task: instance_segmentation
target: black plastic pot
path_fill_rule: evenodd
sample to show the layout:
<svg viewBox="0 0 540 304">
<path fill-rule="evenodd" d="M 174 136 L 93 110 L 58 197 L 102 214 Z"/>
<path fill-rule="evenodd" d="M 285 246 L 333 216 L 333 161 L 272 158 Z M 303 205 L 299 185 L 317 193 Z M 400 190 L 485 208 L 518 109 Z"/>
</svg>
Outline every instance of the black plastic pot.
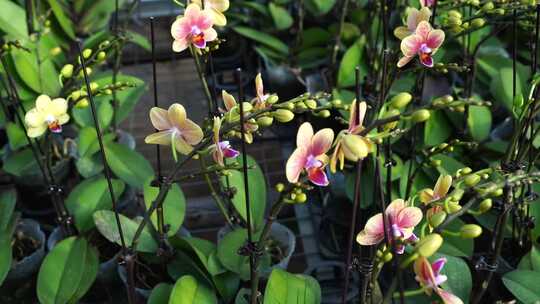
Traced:
<svg viewBox="0 0 540 304">
<path fill-rule="evenodd" d="M 39 242 L 39 248 L 29 255 L 12 265 L 11 269 L 6 277 L 5 284 L 15 283 L 27 280 L 37 272 L 45 255 L 45 247 L 46 237 L 43 231 L 42 231 L 39 223 L 31 219 L 23 219 L 19 221 L 15 230 L 15 234 L 22 233 L 26 236 L 31 238 Z"/>
</svg>

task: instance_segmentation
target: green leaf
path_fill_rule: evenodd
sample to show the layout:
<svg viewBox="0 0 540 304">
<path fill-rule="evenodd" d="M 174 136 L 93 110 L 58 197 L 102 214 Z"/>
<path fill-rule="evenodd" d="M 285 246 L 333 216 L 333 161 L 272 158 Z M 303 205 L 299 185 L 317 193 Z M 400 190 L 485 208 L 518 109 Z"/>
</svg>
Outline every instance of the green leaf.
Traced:
<svg viewBox="0 0 540 304">
<path fill-rule="evenodd" d="M 6 125 L 6 131 L 9 142 L 10 147 L 12 150 L 16 150 L 29 144 L 25 134 L 23 129 L 17 124 L 12 122 L 8 122 Z"/>
<path fill-rule="evenodd" d="M 240 275 L 241 279 L 245 280 L 249 280 L 250 274 L 249 258 L 247 256 L 239 255 L 238 250 L 243 246 L 244 246 L 247 240 L 247 230 L 239 228 L 227 233 L 218 244 L 217 249 L 217 256 L 224 267 L 229 270 Z M 263 269 L 270 265 L 270 257 L 267 253 L 261 256 L 259 269 Z"/>
<path fill-rule="evenodd" d="M 132 112 L 135 106 L 140 100 L 140 99 L 145 92 L 147 87 L 142 79 L 132 76 L 122 74 L 118 74 L 116 81 L 119 82 L 128 83 L 133 86 L 117 92 L 116 98 L 118 107 L 116 113 L 116 117 L 117 123 L 119 123 L 126 119 Z M 105 75 L 102 77 L 94 79 L 95 84 L 96 83 L 101 87 L 113 84 L 112 75 Z M 110 104 L 111 96 L 100 96 L 95 99 L 97 104 L 101 103 L 104 104 Z"/>
<path fill-rule="evenodd" d="M 82 17 L 79 22 L 81 30 L 85 32 L 93 32 L 108 25 L 110 19 L 115 9 L 115 1 L 105 0 L 96 0 L 94 1 L 90 1 L 86 8 Z M 119 0 L 118 3 L 120 9 L 127 0 Z"/>
<path fill-rule="evenodd" d="M 446 116 L 442 110 L 431 111 L 431 116 L 425 124 L 424 131 L 424 146 L 434 146 L 444 142 L 452 133 L 452 128 Z"/>
<path fill-rule="evenodd" d="M 302 42 L 301 49 L 304 49 L 316 46 L 321 46 L 325 47 L 331 38 L 331 34 L 326 30 L 322 28 L 318 27 L 314 27 L 306 29 L 302 32 Z"/>
<path fill-rule="evenodd" d="M 186 199 L 181 189 L 177 184 L 173 184 L 168 192 L 163 204 L 164 224 L 169 226 L 169 229 L 167 233 L 170 236 L 175 235 L 180 228 L 184 220 L 186 205 Z M 158 195 L 159 191 L 159 187 L 153 187 L 150 185 L 153 177 L 144 184 L 144 201 L 147 208 L 150 208 L 153 202 Z M 157 215 L 155 211 L 150 218 L 157 230 Z"/>
<path fill-rule="evenodd" d="M 38 167 L 32 152 L 28 147 L 24 149 L 16 152 L 8 156 L 3 165 L 3 169 L 8 173 L 18 177 L 22 176 L 26 174 L 30 174 L 37 173 Z"/>
<path fill-rule="evenodd" d="M 518 267 L 518 269 L 523 270 L 530 270 L 538 272 L 540 272 L 540 251 L 537 246 L 533 245 L 530 252 L 525 255 L 520 261 Z"/>
<path fill-rule="evenodd" d="M 366 75 L 367 68 L 363 63 L 364 46 L 365 42 L 365 36 L 362 36 L 346 51 L 340 63 L 338 74 L 337 82 L 338 86 L 342 88 L 346 87 L 350 87 L 355 85 L 355 69 L 358 65 L 360 68 L 360 75 Z"/>
<path fill-rule="evenodd" d="M 119 234 L 114 212 L 107 210 L 98 210 L 93 215 L 94 221 L 96 226 L 102 235 L 110 241 L 121 245 L 120 235 Z M 157 243 L 148 230 L 149 229 L 144 229 L 139 237 L 138 242 L 137 251 L 142 252 L 147 252 L 152 253 L 156 251 L 158 247 Z M 139 223 L 121 214 L 119 214 L 122 229 L 125 241 L 127 245 L 131 244 L 135 233 L 139 225 Z"/>
<path fill-rule="evenodd" d="M 167 304 L 173 288 L 173 285 L 164 283 L 160 283 L 154 287 L 152 291 L 148 300 L 148 304 Z"/>
<path fill-rule="evenodd" d="M 248 176 L 249 193 L 250 197 L 251 217 L 252 226 L 256 231 L 261 227 L 263 223 L 267 197 L 266 181 L 262 171 L 256 162 L 251 156 L 247 156 Z M 244 183 L 243 172 L 236 170 L 229 170 L 230 174 L 228 179 L 230 187 L 236 188 L 236 192 L 231 200 L 236 210 L 244 220 L 247 220 L 246 200 L 244 188 Z M 227 180 L 224 176 L 220 178 L 220 180 L 223 187 L 227 187 Z M 237 158 L 241 161 L 242 157 Z"/>
<path fill-rule="evenodd" d="M 98 102 L 96 97 L 96 104 L 98 121 L 101 129 L 104 130 L 108 127 L 112 120 L 113 116 L 113 108 L 111 104 L 107 101 L 103 102 Z M 84 127 L 94 127 L 94 122 L 92 112 L 90 106 L 83 108 L 72 108 L 72 116 L 74 120 L 79 126 Z"/>
<path fill-rule="evenodd" d="M 207 240 L 202 239 L 193 237 L 183 237 L 179 238 L 171 239 L 171 243 L 175 248 L 179 248 L 185 251 L 192 252 L 199 260 L 201 264 L 205 267 L 209 274 L 213 275 L 217 275 L 221 273 L 226 272 L 217 258 L 216 254 L 217 246 L 213 243 Z"/>
<path fill-rule="evenodd" d="M 292 274 L 280 269 L 274 269 L 271 274 L 265 290 L 264 299 L 264 304 L 317 304 L 321 303 L 321 292 L 319 284 L 314 278 L 306 275 L 296 274 Z"/>
<path fill-rule="evenodd" d="M 84 238 L 79 238 L 74 236 L 63 240 L 55 246 L 51 252 L 44 259 L 39 272 L 37 282 L 37 293 L 40 303 L 47 304 L 53 303 L 57 304 L 68 303 L 74 303 L 78 301 L 90 287 L 97 275 L 98 267 L 98 254 L 96 249 L 90 246 Z"/>
<path fill-rule="evenodd" d="M 100 150 L 99 144 L 96 131 L 94 127 L 84 127 L 79 131 L 79 135 L 77 141 L 78 153 L 79 157 L 88 157 L 94 154 Z M 114 134 L 108 133 L 103 136 L 103 142 L 108 143 L 114 139 Z"/>
<path fill-rule="evenodd" d="M 0 30 L 10 36 L 9 38 L 14 39 L 26 40 L 28 37 L 28 29 L 26 21 L 26 14 L 25 9 L 18 5 L 14 1 L 8 0 L 0 0 L 0 7 L 2 8 L 0 11 Z"/>
<path fill-rule="evenodd" d="M 177 280 L 172 290 L 168 304 L 207 304 L 218 303 L 215 295 L 212 291 L 202 284 L 197 281 L 193 276 L 186 275 Z"/>
<path fill-rule="evenodd" d="M 17 197 L 17 193 L 15 188 L 9 188 L 3 189 L 0 193 L 0 233 L 7 231 L 12 218 L 13 212 L 15 210 L 15 206 Z"/>
<path fill-rule="evenodd" d="M 95 227 L 94 226 L 93 215 L 95 211 L 102 210 L 108 210 L 112 209 L 112 202 L 107 181 L 103 176 L 102 178 L 87 179 L 76 186 L 70 193 L 65 202 L 67 208 L 71 215 L 73 215 L 75 220 L 75 224 L 79 232 L 85 232 Z M 113 179 L 112 182 L 114 192 L 117 202 L 124 189 L 124 184 L 122 181 Z"/>
<path fill-rule="evenodd" d="M 450 256 L 463 257 L 467 257 L 472 256 L 474 249 L 474 239 L 464 239 L 457 236 L 444 235 L 444 241 L 441 247 L 438 252 Z M 459 231 L 460 227 L 464 225 L 465 223 L 459 219 L 456 219 L 448 225 L 447 229 L 450 231 Z"/>
<path fill-rule="evenodd" d="M 7 276 L 11 268 L 12 262 L 12 237 L 11 233 L 7 233 L 8 232 L 4 231 L 0 232 L 0 286 Z"/>
<path fill-rule="evenodd" d="M 467 121 L 469 131 L 472 137 L 477 141 L 481 141 L 487 139 L 491 130 L 492 118 L 491 112 L 489 108 L 484 106 L 469 106 L 469 109 Z"/>
<path fill-rule="evenodd" d="M 51 8 L 56 19 L 60 25 L 60 26 L 67 36 L 73 40 L 76 38 L 74 30 L 73 31 L 74 26 L 72 22 L 65 13 L 67 11 L 66 8 L 63 8 L 60 3 L 56 0 L 47 0 L 48 3 Z"/>
<path fill-rule="evenodd" d="M 443 289 L 452 293 L 457 296 L 465 303 L 469 303 L 469 298 L 472 288 L 472 276 L 469 268 L 466 262 L 461 258 L 448 255 L 436 254 L 433 260 L 440 258 L 446 258 L 446 263 L 441 272 L 442 274 L 447 276 L 448 278 L 446 282 L 442 284 Z"/>
<path fill-rule="evenodd" d="M 106 156 L 109 165 L 113 173 L 118 177 L 131 186 L 142 190 L 145 182 L 155 175 L 149 162 L 139 153 L 128 148 L 127 146 L 112 142 L 105 145 Z"/>
<path fill-rule="evenodd" d="M 336 2 L 336 0 L 308 0 L 305 2 L 306 8 L 312 15 L 319 16 L 327 14 L 334 6 Z"/>
<path fill-rule="evenodd" d="M 21 49 L 13 48 L 11 51 L 12 58 L 14 62 L 14 66 L 17 73 L 25 84 L 35 92 L 40 94 L 44 94 L 55 97 L 60 91 L 60 85 L 57 79 L 58 73 L 51 59 L 42 60 L 38 65 L 37 55 L 34 49 L 30 52 Z"/>
<path fill-rule="evenodd" d="M 505 274 L 502 279 L 504 284 L 516 298 L 520 301 L 524 303 L 529 304 L 537 303 L 538 299 L 540 299 L 540 290 L 538 287 L 538 283 L 540 280 L 540 272 L 533 271 L 527 270 L 516 270 Z"/>
<path fill-rule="evenodd" d="M 273 36 L 263 32 L 258 31 L 248 27 L 240 26 L 236 26 L 232 29 L 239 34 L 269 47 L 277 51 L 278 51 L 284 55 L 289 55 L 289 47 L 285 44 L 279 39 Z"/>
<path fill-rule="evenodd" d="M 505 106 L 509 111 L 512 111 L 513 105 L 513 70 L 511 66 L 505 66 L 500 68 L 494 76 L 491 81 L 490 90 L 496 102 L 500 104 Z M 521 94 L 522 90 L 522 85 L 519 73 L 516 73 L 516 92 Z"/>
<path fill-rule="evenodd" d="M 151 50 L 151 45 L 148 39 L 142 35 L 136 32 L 132 31 L 127 31 L 127 36 L 128 34 L 129 41 L 139 46 L 145 50 L 150 52 Z"/>
<path fill-rule="evenodd" d="M 440 160 L 441 162 L 441 166 L 437 167 L 437 171 L 438 170 L 440 174 L 454 175 L 459 169 L 466 167 L 465 165 L 454 158 L 444 154 L 438 154 L 432 157 L 435 160 Z"/>
<path fill-rule="evenodd" d="M 209 275 L 210 274 L 203 270 L 199 262 L 194 261 L 194 257 L 188 254 L 181 250 L 177 250 L 175 255 L 173 259 L 167 264 L 167 271 L 170 277 L 175 280 L 185 275 L 190 275 L 195 277 L 198 281 L 203 282 L 208 286 L 212 286 L 212 280 Z"/>
<path fill-rule="evenodd" d="M 291 15 L 289 14 L 288 10 L 283 7 L 279 5 L 277 5 L 272 2 L 268 3 L 268 8 L 273 20 L 275 25 L 278 30 L 283 30 L 287 29 L 291 27 L 293 23 L 293 19 Z"/>
</svg>

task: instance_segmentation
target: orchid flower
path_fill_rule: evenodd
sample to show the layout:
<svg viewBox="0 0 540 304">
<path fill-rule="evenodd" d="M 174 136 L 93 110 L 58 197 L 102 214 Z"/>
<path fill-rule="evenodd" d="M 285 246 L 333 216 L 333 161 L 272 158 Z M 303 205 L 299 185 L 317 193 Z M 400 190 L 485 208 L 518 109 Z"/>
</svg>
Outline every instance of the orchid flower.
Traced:
<svg viewBox="0 0 540 304">
<path fill-rule="evenodd" d="M 344 159 L 346 158 L 351 161 L 357 161 L 366 157 L 373 149 L 373 143 L 368 138 L 358 135 L 359 132 L 363 130 L 363 122 L 367 108 L 367 103 L 362 102 L 358 105 L 359 113 L 357 114 L 356 100 L 354 100 L 350 106 L 349 122 L 348 129 L 342 131 L 338 134 L 333 154 L 330 159 L 330 166 L 331 172 L 335 173 L 338 160 L 340 170 L 343 170 L 344 164 Z"/>
<path fill-rule="evenodd" d="M 413 59 L 417 55 L 418 55 L 422 64 L 427 67 L 432 67 L 434 66 L 432 55 L 434 55 L 442 44 L 445 38 L 445 35 L 443 31 L 439 29 L 433 29 L 429 22 L 425 21 L 421 21 L 416 28 L 415 33 L 403 39 L 401 43 L 401 50 L 404 55 L 397 64 L 398 67 L 403 67 Z"/>
<path fill-rule="evenodd" d="M 428 7 L 423 7 L 419 10 L 410 6 L 407 10 L 407 19 L 406 26 L 399 26 L 394 30 L 394 34 L 398 39 L 402 40 L 408 36 L 414 34 L 416 29 L 420 22 L 425 21 L 429 21 L 431 17 L 432 13 Z"/>
<path fill-rule="evenodd" d="M 297 134 L 297 147 L 288 160 L 286 166 L 286 175 L 289 182 L 294 183 L 298 182 L 299 177 L 302 172 L 306 170 L 310 181 L 316 185 L 321 186 L 326 186 L 330 183 L 324 170 L 328 160 L 327 152 L 331 148 L 334 137 L 334 132 L 329 128 L 323 129 L 314 134 L 312 126 L 309 122 L 305 122 L 300 127 Z"/>
<path fill-rule="evenodd" d="M 188 154 L 193 150 L 193 146 L 201 142 L 203 138 L 203 132 L 199 126 L 188 118 L 184 107 L 180 104 L 174 103 L 167 110 L 157 107 L 153 107 L 150 112 L 150 117 L 153 127 L 159 131 L 148 136 L 145 139 L 146 144 L 173 145 L 173 156 L 177 151 L 182 154 Z"/>
<path fill-rule="evenodd" d="M 440 175 L 433 189 L 428 188 L 421 190 L 419 195 L 420 197 L 420 201 L 426 205 L 434 201 L 440 200 L 446 196 L 452 184 L 452 176 L 448 175 Z"/>
<path fill-rule="evenodd" d="M 419 257 L 414 264 L 415 279 L 420 283 L 427 295 L 431 296 L 433 291 L 439 295 L 443 301 L 444 304 L 463 304 L 462 300 L 453 294 L 438 287 L 447 280 L 447 276 L 440 273 L 446 262 L 446 258 L 437 259 L 432 265 L 425 257 Z"/>
<path fill-rule="evenodd" d="M 60 133 L 62 130 L 62 125 L 68 122 L 70 118 L 67 113 L 68 107 L 68 102 L 62 98 L 51 99 L 48 95 L 40 95 L 35 102 L 35 107 L 28 111 L 25 116 L 25 123 L 27 127 L 27 133 L 29 137 L 34 138 L 41 136 L 48 129 L 54 133 Z"/>
<path fill-rule="evenodd" d="M 219 137 L 221 125 L 221 118 L 217 117 L 214 117 L 213 130 L 214 135 L 213 138 L 214 144 L 210 148 L 212 151 L 212 155 L 215 162 L 221 166 L 224 166 L 224 158 L 235 158 L 239 155 L 238 151 L 232 148 L 229 141 L 220 141 Z"/>
<path fill-rule="evenodd" d="M 171 34 L 174 39 L 173 46 L 173 52 L 180 52 L 193 45 L 200 49 L 205 49 L 207 42 L 217 39 L 217 32 L 212 28 L 213 24 L 212 18 L 208 12 L 200 9 L 200 7 L 196 4 L 191 4 L 186 8 L 184 16 L 177 19 L 171 26 Z"/>
<path fill-rule="evenodd" d="M 256 93 L 256 108 L 265 108 L 266 106 L 266 101 L 270 96 L 270 94 L 266 94 L 264 93 L 264 89 L 262 77 L 260 73 L 258 73 L 255 79 Z"/>
<path fill-rule="evenodd" d="M 192 0 L 192 3 L 195 3 L 205 11 L 207 11 L 212 18 L 214 25 L 219 26 L 224 26 L 227 24 L 227 20 L 223 12 L 229 9 L 229 0 L 204 0 L 204 3 L 200 0 Z"/>
<path fill-rule="evenodd" d="M 220 112 L 224 113 L 227 120 L 230 122 L 238 121 L 240 118 L 238 106 L 234 96 L 228 93 L 224 90 L 222 90 L 222 97 L 225 109 L 220 109 Z M 258 124 L 247 121 L 244 124 L 245 136 L 245 140 L 248 144 L 253 142 L 253 132 L 256 132 L 258 129 Z M 243 103 L 245 114 L 244 112 L 244 117 L 247 116 L 249 111 L 251 111 L 252 105 L 247 102 Z M 241 134 L 238 135 L 241 137 Z"/>
<path fill-rule="evenodd" d="M 420 0 L 420 3 L 422 7 L 430 7 L 434 6 L 437 0 Z"/>
<path fill-rule="evenodd" d="M 391 222 L 391 228 L 387 226 L 387 231 L 388 233 L 392 232 L 394 238 L 398 238 L 409 241 L 414 241 L 418 239 L 413 232 L 414 227 L 421 221 L 423 215 L 421 209 L 416 207 L 408 207 L 403 199 L 396 199 L 386 208 L 385 212 L 389 225 Z M 378 244 L 380 242 L 385 238 L 383 217 L 382 213 L 379 213 L 368 220 L 364 228 L 357 236 L 357 242 L 361 245 L 365 246 Z M 405 247 L 401 246 L 398 246 L 397 253 L 403 253 Z"/>
</svg>

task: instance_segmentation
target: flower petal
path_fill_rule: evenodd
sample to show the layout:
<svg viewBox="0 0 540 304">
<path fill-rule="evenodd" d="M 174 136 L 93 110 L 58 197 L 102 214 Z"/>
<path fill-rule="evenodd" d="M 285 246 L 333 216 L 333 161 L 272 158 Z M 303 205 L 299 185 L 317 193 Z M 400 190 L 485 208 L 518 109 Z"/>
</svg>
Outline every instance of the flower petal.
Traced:
<svg viewBox="0 0 540 304">
<path fill-rule="evenodd" d="M 190 153 L 193 149 L 193 147 L 186 142 L 181 136 L 174 136 L 173 139 L 175 141 L 174 144 L 175 149 L 180 153 L 186 155 Z"/>
<path fill-rule="evenodd" d="M 218 38 L 217 37 L 218 35 L 215 29 L 211 28 L 204 30 L 204 40 L 208 42 L 209 41 L 213 41 Z"/>
<path fill-rule="evenodd" d="M 318 167 L 320 168 L 310 168 L 308 171 L 308 177 L 311 182 L 316 185 L 321 186 L 327 186 L 329 183 L 329 181 L 323 167 Z"/>
<path fill-rule="evenodd" d="M 421 202 L 425 204 L 427 204 L 434 200 L 434 194 L 432 189 L 426 188 L 419 192 L 419 197 Z"/>
<path fill-rule="evenodd" d="M 411 32 L 412 32 L 415 30 L 418 25 L 420 21 L 418 19 L 420 12 L 418 9 L 412 7 L 407 9 L 407 30 Z"/>
<path fill-rule="evenodd" d="M 440 288 L 438 288 L 437 291 L 437 293 L 441 298 L 442 299 L 444 304 L 463 304 L 463 301 L 458 297 L 451 293 Z"/>
<path fill-rule="evenodd" d="M 185 39 L 177 39 L 173 41 L 172 48 L 174 52 L 181 52 L 188 48 L 188 41 Z"/>
<path fill-rule="evenodd" d="M 445 37 L 445 32 L 439 29 L 435 29 L 437 30 L 433 30 L 428 34 L 427 38 L 426 45 L 432 49 L 433 49 L 433 53 L 434 52 L 441 46 L 444 41 Z"/>
<path fill-rule="evenodd" d="M 45 124 L 44 117 L 43 113 L 38 111 L 37 108 L 33 108 L 26 113 L 25 118 L 25 124 L 29 127 L 36 127 L 41 126 Z"/>
<path fill-rule="evenodd" d="M 447 259 L 445 258 L 440 258 L 436 260 L 431 264 L 432 269 L 434 273 L 434 275 L 438 275 L 439 274 L 441 270 L 444 266 L 447 261 Z"/>
<path fill-rule="evenodd" d="M 66 99 L 62 98 L 56 98 L 51 101 L 49 109 L 50 113 L 57 117 L 67 113 L 68 107 L 68 103 Z"/>
<path fill-rule="evenodd" d="M 297 146 L 297 147 L 301 147 L 307 150 L 310 147 L 313 135 L 313 130 L 312 126 L 309 122 L 305 122 L 299 127 L 296 140 Z"/>
<path fill-rule="evenodd" d="M 172 131 L 166 130 L 167 131 L 162 131 L 158 132 L 148 135 L 145 139 L 145 143 L 150 144 L 166 145 L 170 145 L 171 143 L 171 135 Z"/>
<path fill-rule="evenodd" d="M 31 127 L 27 129 L 27 135 L 31 138 L 35 138 L 40 136 L 48 129 L 47 125 L 40 125 L 42 126 Z"/>
<path fill-rule="evenodd" d="M 415 33 L 417 35 L 421 37 L 423 41 L 424 40 L 427 40 L 428 36 L 433 29 L 429 22 L 427 21 L 421 21 L 416 28 Z"/>
<path fill-rule="evenodd" d="M 387 216 L 391 217 L 392 222 L 397 222 L 397 219 L 399 214 L 405 207 L 405 201 L 402 199 L 396 199 L 390 203 L 387 207 L 385 212 Z"/>
<path fill-rule="evenodd" d="M 415 56 L 418 52 L 424 39 L 419 35 L 415 34 L 409 36 L 402 40 L 400 47 L 402 52 L 405 57 L 411 57 Z"/>
<path fill-rule="evenodd" d="M 39 96 L 38 96 L 35 102 L 35 108 L 39 111 L 46 111 L 48 110 L 51 103 L 51 98 L 48 96 L 43 94 Z"/>
<path fill-rule="evenodd" d="M 227 111 L 230 111 L 233 107 L 237 105 L 237 103 L 234 97 L 230 94 L 224 90 L 222 90 L 222 97 L 224 104 L 225 107 Z"/>
<path fill-rule="evenodd" d="M 358 243 L 365 246 L 370 245 L 374 245 L 378 243 L 384 239 L 384 232 L 383 234 L 384 229 L 382 213 L 379 213 L 369 219 L 366 224 L 363 230 L 358 234 L 356 239 Z"/>
<path fill-rule="evenodd" d="M 70 117 L 67 113 L 63 113 L 65 114 L 60 115 L 57 117 L 58 123 L 58 124 L 62 125 L 68 122 L 70 118 Z"/>
<path fill-rule="evenodd" d="M 444 198 L 448 192 L 452 184 L 452 176 L 450 175 L 440 175 L 434 187 L 433 192 L 434 196 L 438 199 Z"/>
<path fill-rule="evenodd" d="M 398 213 L 397 222 L 398 226 L 404 228 L 411 228 L 416 226 L 421 220 L 423 216 L 422 211 L 420 208 L 414 207 L 407 207 L 403 209 Z"/>
<path fill-rule="evenodd" d="M 189 34 L 191 30 L 191 28 L 188 23 L 187 19 L 183 17 L 176 19 L 171 26 L 171 36 L 176 40 L 185 40 L 185 39 Z"/>
<path fill-rule="evenodd" d="M 399 68 L 400 68 L 404 66 L 410 62 L 413 58 L 414 57 L 403 57 L 398 61 L 397 66 Z"/>
<path fill-rule="evenodd" d="M 227 20 L 225 15 L 217 9 L 215 8 L 208 8 L 210 9 L 205 9 L 211 17 L 214 25 L 219 26 L 224 26 L 227 24 Z"/>
<path fill-rule="evenodd" d="M 292 183 L 296 183 L 303 169 L 306 162 L 307 156 L 307 152 L 305 148 L 299 147 L 292 153 L 288 160 L 286 164 L 286 174 L 288 181 Z"/>
<path fill-rule="evenodd" d="M 170 122 L 173 127 L 181 128 L 181 126 L 185 121 L 187 118 L 186 112 L 184 107 L 181 104 L 175 103 L 168 108 L 168 118 Z"/>
<path fill-rule="evenodd" d="M 357 235 L 356 240 L 360 245 L 366 246 L 375 245 L 382 241 L 384 238 L 384 236 L 372 235 L 369 234 L 364 230 Z"/>
<path fill-rule="evenodd" d="M 168 113 L 167 110 L 157 107 L 153 107 L 150 111 L 150 118 L 151 122 L 155 129 L 162 131 L 163 130 L 169 129 L 173 127 L 168 117 Z"/>
<path fill-rule="evenodd" d="M 260 99 L 264 96 L 264 87 L 262 78 L 261 73 L 258 73 L 255 78 L 255 84 L 257 97 Z"/>
<path fill-rule="evenodd" d="M 228 10 L 230 5 L 229 0 L 206 0 L 205 3 L 208 3 L 212 8 L 218 10 L 216 11 L 224 12 Z"/>
<path fill-rule="evenodd" d="M 404 26 L 400 26 L 396 28 L 393 33 L 395 37 L 401 40 L 402 40 L 413 33 L 406 27 Z"/>
<path fill-rule="evenodd" d="M 195 123 L 189 119 L 185 119 L 180 126 L 181 136 L 188 144 L 193 145 L 200 143 L 204 136 L 202 129 Z"/>
<path fill-rule="evenodd" d="M 316 156 L 324 154 L 331 148 L 334 138 L 334 134 L 333 130 L 329 128 L 324 128 L 326 129 L 319 130 L 313 137 L 311 141 L 311 153 Z"/>
</svg>

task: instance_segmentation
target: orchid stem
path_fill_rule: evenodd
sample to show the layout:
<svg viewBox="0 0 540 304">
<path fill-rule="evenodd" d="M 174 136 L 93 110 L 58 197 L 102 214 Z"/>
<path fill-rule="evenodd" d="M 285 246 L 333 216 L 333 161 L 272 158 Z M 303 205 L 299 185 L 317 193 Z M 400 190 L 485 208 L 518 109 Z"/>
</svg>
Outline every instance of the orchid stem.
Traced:
<svg viewBox="0 0 540 304">
<path fill-rule="evenodd" d="M 211 193 L 211 195 L 214 199 L 214 200 L 220 211 L 229 225 L 232 227 L 233 223 L 221 198 L 217 193 L 214 186 L 213 185 L 208 172 L 204 172 L 203 175 Z M 203 171 L 207 166 L 206 162 L 203 156 L 200 156 L 201 169 L 202 167 Z"/>
<path fill-rule="evenodd" d="M 199 78 L 203 86 L 203 89 L 207 100 L 207 104 L 209 113 L 209 117 L 211 117 L 213 112 L 217 109 L 212 108 L 213 99 L 209 89 L 209 87 L 205 77 L 203 69 L 201 64 L 200 57 L 196 49 L 195 50 L 193 46 L 190 46 L 190 50 L 195 62 L 198 75 Z"/>
</svg>

